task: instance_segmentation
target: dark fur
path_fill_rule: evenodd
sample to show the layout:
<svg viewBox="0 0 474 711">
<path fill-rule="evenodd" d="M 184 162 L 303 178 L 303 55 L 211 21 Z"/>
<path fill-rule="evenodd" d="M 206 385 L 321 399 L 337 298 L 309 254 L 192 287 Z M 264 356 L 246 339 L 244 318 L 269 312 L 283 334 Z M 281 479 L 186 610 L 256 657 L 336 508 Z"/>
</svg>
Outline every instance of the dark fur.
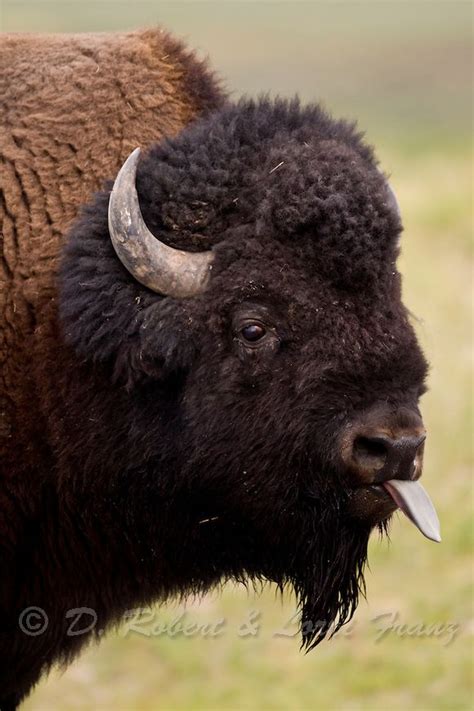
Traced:
<svg viewBox="0 0 474 711">
<path fill-rule="evenodd" d="M 225 107 L 150 149 L 141 159 L 137 182 L 145 221 L 167 244 L 196 251 L 213 247 L 217 256 L 209 289 L 202 296 L 179 301 L 153 294 L 133 280 L 115 256 L 107 231 L 108 190 L 98 194 L 73 227 L 62 262 L 59 324 L 53 312 L 38 337 L 48 343 L 47 358 L 31 363 L 47 428 L 48 471 L 35 453 L 41 473 L 33 494 L 17 488 L 11 507 L 22 510 L 6 553 L 15 571 L 1 596 L 8 613 L 8 647 L 15 671 L 2 673 L 3 691 L 19 698 L 53 661 L 70 659 L 85 639 L 65 635 L 67 609 L 84 606 L 97 610 L 100 630 L 130 608 L 172 595 L 205 590 L 229 578 L 293 584 L 303 608 L 303 643 L 310 648 L 324 637 L 333 625 L 347 622 L 356 607 L 372 522 L 354 515 L 350 483 L 338 456 L 338 440 L 346 424 L 366 409 L 377 406 L 415 410 L 427 368 L 400 299 L 400 278 L 395 266 L 401 226 L 372 153 L 351 125 L 333 120 L 317 107 L 301 108 L 297 102 L 260 100 Z M 259 349 L 246 348 L 238 334 L 239 317 L 255 313 L 278 334 Z M 29 639 L 17 632 L 17 616 L 29 604 L 45 608 L 51 620 L 46 634 Z"/>
</svg>

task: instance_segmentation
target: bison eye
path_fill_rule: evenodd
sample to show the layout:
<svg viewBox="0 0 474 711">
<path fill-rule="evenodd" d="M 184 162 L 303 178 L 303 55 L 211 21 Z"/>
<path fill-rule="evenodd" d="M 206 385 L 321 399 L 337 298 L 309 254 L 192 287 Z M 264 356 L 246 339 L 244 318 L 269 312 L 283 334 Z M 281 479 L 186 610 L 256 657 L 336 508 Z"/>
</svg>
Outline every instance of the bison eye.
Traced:
<svg viewBox="0 0 474 711">
<path fill-rule="evenodd" d="M 269 356 L 277 351 L 281 341 L 274 319 L 267 308 L 257 304 L 242 304 L 235 312 L 231 321 L 233 346 L 239 358 L 243 361 L 250 358 L 250 362 L 255 363 L 257 357 Z"/>
<path fill-rule="evenodd" d="M 241 328 L 241 334 L 244 339 L 249 342 L 253 343 L 260 340 L 264 337 L 266 333 L 266 329 L 262 324 L 258 323 L 250 323 Z"/>
</svg>

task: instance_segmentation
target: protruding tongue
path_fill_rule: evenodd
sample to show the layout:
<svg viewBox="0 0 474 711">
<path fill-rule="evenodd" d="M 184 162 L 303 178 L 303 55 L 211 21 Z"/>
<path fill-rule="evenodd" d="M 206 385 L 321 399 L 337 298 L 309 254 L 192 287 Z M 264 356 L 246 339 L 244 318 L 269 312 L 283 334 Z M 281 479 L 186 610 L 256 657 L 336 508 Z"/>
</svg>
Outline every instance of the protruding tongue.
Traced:
<svg viewBox="0 0 474 711">
<path fill-rule="evenodd" d="M 421 484 L 417 481 L 412 481 L 396 479 L 392 479 L 382 484 L 398 506 L 404 513 L 418 528 L 426 537 L 436 542 L 441 541 L 439 520 L 435 509 L 427 493 Z"/>
</svg>

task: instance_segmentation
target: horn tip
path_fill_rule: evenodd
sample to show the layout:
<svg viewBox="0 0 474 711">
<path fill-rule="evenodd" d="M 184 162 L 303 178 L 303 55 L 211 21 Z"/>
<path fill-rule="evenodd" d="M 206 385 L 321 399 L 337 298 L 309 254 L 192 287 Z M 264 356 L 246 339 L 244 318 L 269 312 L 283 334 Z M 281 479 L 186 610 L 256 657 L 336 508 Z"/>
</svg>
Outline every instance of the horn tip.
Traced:
<svg viewBox="0 0 474 711">
<path fill-rule="evenodd" d="M 141 148 L 140 147 L 136 147 L 129 155 L 126 160 L 124 164 L 125 165 L 126 164 L 134 166 L 137 164 L 141 150 Z"/>
</svg>

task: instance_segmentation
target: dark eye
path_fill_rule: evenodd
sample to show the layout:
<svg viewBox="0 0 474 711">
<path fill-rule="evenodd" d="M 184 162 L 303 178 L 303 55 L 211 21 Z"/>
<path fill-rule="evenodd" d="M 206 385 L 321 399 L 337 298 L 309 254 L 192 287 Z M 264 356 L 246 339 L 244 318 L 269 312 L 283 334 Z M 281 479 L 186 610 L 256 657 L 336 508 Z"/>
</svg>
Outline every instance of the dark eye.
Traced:
<svg viewBox="0 0 474 711">
<path fill-rule="evenodd" d="M 266 330 L 264 326 L 258 323 L 251 323 L 244 326 L 241 330 L 241 334 L 245 340 L 253 343 L 259 340 L 265 336 Z"/>
</svg>

